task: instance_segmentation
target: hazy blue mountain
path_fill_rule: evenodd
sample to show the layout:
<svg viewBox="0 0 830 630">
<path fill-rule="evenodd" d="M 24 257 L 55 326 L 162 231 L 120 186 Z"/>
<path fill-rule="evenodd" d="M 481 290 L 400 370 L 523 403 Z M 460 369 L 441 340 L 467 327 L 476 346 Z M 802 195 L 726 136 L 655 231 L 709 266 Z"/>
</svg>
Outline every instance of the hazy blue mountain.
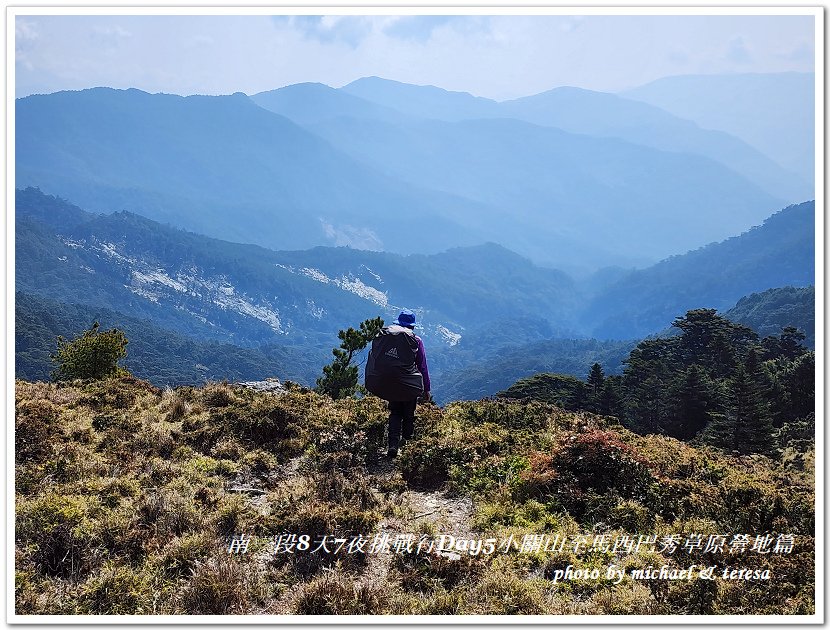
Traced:
<svg viewBox="0 0 830 630">
<path fill-rule="evenodd" d="M 104 88 L 26 97 L 16 101 L 16 187 L 33 185 L 71 199 L 91 211 L 128 210 L 208 235 L 274 247 L 308 247 L 325 243 L 404 252 L 440 251 L 448 247 L 482 242 L 475 219 L 481 212 L 478 204 L 393 180 L 367 168 L 284 117 L 261 108 L 243 94 L 218 97 L 186 97 Z M 423 235 L 417 242 L 410 235 L 417 230 Z"/>
<path fill-rule="evenodd" d="M 733 321 L 750 327 L 762 337 L 780 334 L 782 329 L 787 326 L 793 326 L 805 333 L 806 338 L 804 344 L 811 348 L 815 348 L 815 286 L 799 287 L 787 286 L 751 294 L 740 299 L 734 307 L 725 312 L 724 316 Z"/>
<path fill-rule="evenodd" d="M 784 203 L 713 160 L 690 154 L 660 151 L 612 138 L 597 138 L 506 119 L 463 120 L 455 123 L 393 115 L 351 93 L 311 84 L 257 96 L 261 99 L 287 98 L 294 117 L 305 108 L 311 117 L 338 115 L 310 126 L 313 132 L 239 94 L 221 97 L 182 97 L 129 90 L 99 89 L 33 96 L 17 100 L 17 187 L 31 184 L 69 198 L 91 211 L 125 210 L 215 237 L 282 249 L 303 249 L 322 244 L 404 253 L 432 253 L 492 240 L 539 263 L 572 271 L 612 265 L 643 266 L 668 255 L 735 234 L 759 222 Z M 392 91 L 427 116 L 431 105 L 471 117 L 496 103 L 463 94 L 396 84 Z M 389 82 L 373 79 L 351 85 L 356 89 L 379 87 L 388 92 Z"/>
<path fill-rule="evenodd" d="M 364 77 L 340 88 L 341 91 L 413 116 L 449 121 L 456 121 L 474 118 L 491 118 L 503 116 L 498 101 L 474 96 L 465 92 L 455 92 L 432 86 L 413 85 L 376 77 Z"/>
<path fill-rule="evenodd" d="M 770 217 L 760 225 L 738 236 L 677 256 L 671 257 L 649 268 L 634 271 L 607 286 L 587 306 L 583 320 L 593 335 L 602 338 L 642 337 L 662 330 L 678 315 L 694 308 L 729 309 L 740 297 L 771 288 L 786 286 L 805 287 L 815 284 L 814 201 L 785 208 Z"/>
<path fill-rule="evenodd" d="M 713 159 L 742 175 L 785 203 L 800 202 L 814 197 L 812 178 L 804 179 L 737 137 L 721 131 L 703 129 L 694 122 L 676 116 L 658 107 L 612 94 L 571 87 L 560 87 L 535 95 L 503 102 L 481 99 L 465 93 L 451 92 L 432 86 L 419 86 L 372 77 L 359 80 L 339 90 L 358 95 L 365 100 L 396 108 L 411 115 L 450 121 L 484 118 L 512 118 L 582 134 L 618 138 L 658 149 L 699 155 Z M 369 118 L 371 113 L 364 107 L 354 117 Z M 316 105 L 309 103 L 309 109 L 316 110 Z M 279 111 L 290 117 L 290 111 Z M 352 115 L 341 109 L 344 116 Z"/>
<path fill-rule="evenodd" d="M 448 339 L 451 332 L 466 334 L 465 329 L 490 323 L 499 318 L 529 316 L 542 321 L 558 334 L 572 334 L 578 323 L 575 319 L 579 296 L 571 278 L 559 271 L 536 266 L 527 259 L 494 243 L 488 243 L 480 246 L 455 248 L 439 254 L 402 256 L 386 253 L 358 251 L 345 248 L 316 248 L 304 251 L 275 253 L 275 259 L 286 268 L 320 279 L 353 277 L 367 284 L 367 294 L 373 289 L 386 297 L 376 294 L 380 302 L 388 301 L 387 312 L 397 314 L 398 307 L 410 306 L 427 313 L 426 321 L 432 325 L 438 313 L 453 330 L 443 333 Z"/>
<path fill-rule="evenodd" d="M 620 94 L 626 97 L 649 103 L 681 117 L 695 122 L 704 128 L 724 131 L 739 137 L 799 176 L 804 181 L 812 185 L 814 180 L 815 121 L 815 78 L 813 73 L 773 73 L 765 74 L 687 75 L 666 77 Z"/>
<path fill-rule="evenodd" d="M 410 118 L 397 110 L 375 103 L 320 83 L 301 83 L 252 95 L 251 98 L 257 105 L 275 113 L 282 115 L 302 125 L 340 117 L 367 118 L 376 120 L 395 121 L 402 121 Z"/>
<path fill-rule="evenodd" d="M 497 242 L 541 262 L 572 271 L 576 266 L 640 265 L 745 231 L 784 204 L 715 161 L 694 155 L 661 151 L 613 138 L 592 137 L 510 119 L 487 119 L 452 122 L 426 120 L 404 123 L 339 118 L 317 123 L 310 128 L 340 149 L 395 178 L 427 183 L 438 190 L 474 200 L 485 207 L 501 209 L 481 214 L 480 221 L 498 234 Z"/>
<path fill-rule="evenodd" d="M 738 138 L 722 131 L 703 129 L 693 122 L 673 115 L 658 107 L 612 94 L 570 87 L 562 87 L 536 95 L 501 103 L 501 109 L 506 115 L 537 124 L 557 127 L 570 132 L 619 138 L 658 149 L 694 154 L 712 158 L 746 177 L 769 193 L 791 203 L 814 198 L 813 186 L 792 172 L 787 171 L 767 156 Z"/>
<path fill-rule="evenodd" d="M 17 192 L 16 259 L 17 289 L 66 302 L 79 302 L 108 308 L 151 321 L 180 333 L 248 345 L 271 342 L 331 346 L 338 330 L 379 314 L 390 321 L 402 307 L 417 308 L 425 337 L 438 344 L 456 344 L 470 321 L 480 325 L 511 314 L 547 320 L 553 329 L 563 333 L 573 331 L 578 297 L 571 279 L 561 272 L 535 266 L 527 260 L 495 244 L 453 249 L 439 255 L 399 255 L 342 248 L 319 248 L 296 252 L 278 252 L 255 246 L 225 242 L 165 226 L 129 212 L 94 216 L 77 224 L 78 209 L 31 189 Z M 65 215 L 55 211 L 51 226 L 36 219 L 43 206 L 68 209 Z"/>
</svg>

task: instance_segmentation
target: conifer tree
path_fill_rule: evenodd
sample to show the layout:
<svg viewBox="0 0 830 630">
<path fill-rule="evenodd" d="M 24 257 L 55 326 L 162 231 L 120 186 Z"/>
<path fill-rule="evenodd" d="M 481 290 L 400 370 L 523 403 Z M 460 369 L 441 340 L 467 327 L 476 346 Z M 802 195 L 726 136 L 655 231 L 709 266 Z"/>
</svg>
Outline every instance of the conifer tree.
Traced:
<svg viewBox="0 0 830 630">
<path fill-rule="evenodd" d="M 604 381 L 600 399 L 600 412 L 604 414 L 616 416 L 622 416 L 622 406 L 620 389 L 622 379 L 618 376 L 608 376 Z"/>
<path fill-rule="evenodd" d="M 783 328 L 780 338 L 780 352 L 783 357 L 791 360 L 795 359 L 803 354 L 807 351 L 801 343 L 806 338 L 805 334 L 793 326 L 788 326 Z"/>
<path fill-rule="evenodd" d="M 785 374 L 784 385 L 790 405 L 790 412 L 793 419 L 806 417 L 815 410 L 815 354 L 810 351 L 798 357 L 789 367 Z"/>
<path fill-rule="evenodd" d="M 710 418 L 709 412 L 712 405 L 711 383 L 703 369 L 697 365 L 692 365 L 684 372 L 680 374 L 678 385 L 675 390 L 673 398 L 674 406 L 673 421 L 669 434 L 683 440 L 691 439 L 706 427 Z"/>
<path fill-rule="evenodd" d="M 334 399 L 340 399 L 352 396 L 358 391 L 358 366 L 350 364 L 355 354 L 365 348 L 383 327 L 384 323 L 381 317 L 372 319 L 368 319 L 361 323 L 358 330 L 351 327 L 345 330 L 340 330 L 337 335 L 341 341 L 339 348 L 334 348 L 332 352 L 335 358 L 332 363 L 323 367 L 323 375 L 317 379 L 316 391 L 328 395 Z"/>
<path fill-rule="evenodd" d="M 626 367 L 623 378 L 624 396 L 623 405 L 629 428 L 638 432 L 665 432 L 664 425 L 668 410 L 669 394 L 667 385 L 672 373 L 672 358 L 675 354 L 677 339 L 646 339 L 633 349 L 626 361 Z"/>
<path fill-rule="evenodd" d="M 602 405 L 602 400 L 603 388 L 605 380 L 605 376 L 600 363 L 594 363 L 591 368 L 587 381 L 588 390 L 587 394 L 587 406 L 588 410 L 597 413 L 603 412 Z"/>
<path fill-rule="evenodd" d="M 764 397 L 764 377 L 755 351 L 751 349 L 745 362 L 736 368 L 730 393 L 730 404 L 725 414 L 717 416 L 705 438 L 706 442 L 724 449 L 729 452 L 736 452 L 740 454 L 759 453 L 769 454 L 774 444 L 770 409 Z"/>
<path fill-rule="evenodd" d="M 127 371 L 118 366 L 118 361 L 127 356 L 126 347 L 128 342 L 123 331 L 116 329 L 100 332 L 97 320 L 93 325 L 80 336 L 71 341 L 67 341 L 62 336 L 57 337 L 58 351 L 50 358 L 58 365 L 52 375 L 54 380 L 91 379 L 101 379 Z"/>
</svg>

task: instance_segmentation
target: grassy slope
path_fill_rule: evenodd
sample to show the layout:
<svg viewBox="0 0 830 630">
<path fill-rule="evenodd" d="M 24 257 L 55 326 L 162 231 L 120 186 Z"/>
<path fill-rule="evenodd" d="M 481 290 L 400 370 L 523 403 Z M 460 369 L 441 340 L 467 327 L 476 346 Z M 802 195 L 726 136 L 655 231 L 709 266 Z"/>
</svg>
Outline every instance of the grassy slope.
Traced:
<svg viewBox="0 0 830 630">
<path fill-rule="evenodd" d="M 538 403 L 487 401 L 418 407 L 417 439 L 406 445 L 394 465 L 380 458 L 384 438 L 385 408 L 376 398 L 335 402 L 298 387 L 278 396 L 218 384 L 162 391 L 130 378 L 67 385 L 16 382 L 16 611 L 20 614 L 238 614 L 289 613 L 312 614 L 695 614 L 805 614 L 814 612 L 814 486 L 812 453 L 778 462 L 761 457 L 729 457 L 656 436 L 638 437 L 606 419 Z M 709 554 L 573 550 L 451 558 L 435 555 L 271 554 L 264 539 L 284 532 L 341 535 L 386 533 L 441 534 L 505 537 L 538 533 L 575 535 L 672 534 L 795 533 L 794 553 L 713 557 Z M 772 569 L 769 583 L 719 580 L 637 581 L 628 576 L 617 586 L 600 579 L 553 583 L 553 571 L 564 568 L 674 566 L 714 563 Z M 257 536 L 245 556 L 228 555 L 227 540 L 234 532 Z"/>
</svg>

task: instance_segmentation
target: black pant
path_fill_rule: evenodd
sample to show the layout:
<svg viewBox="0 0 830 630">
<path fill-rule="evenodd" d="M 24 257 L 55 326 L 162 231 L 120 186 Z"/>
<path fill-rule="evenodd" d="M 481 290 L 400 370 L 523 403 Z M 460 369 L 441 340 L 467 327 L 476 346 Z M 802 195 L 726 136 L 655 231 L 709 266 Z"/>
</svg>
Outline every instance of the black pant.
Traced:
<svg viewBox="0 0 830 630">
<path fill-rule="evenodd" d="M 415 411 L 417 403 L 417 399 L 413 399 L 409 401 L 390 401 L 388 405 L 390 414 L 389 416 L 388 447 L 391 450 L 398 450 L 401 439 L 408 440 L 412 438 L 414 430 Z"/>
</svg>

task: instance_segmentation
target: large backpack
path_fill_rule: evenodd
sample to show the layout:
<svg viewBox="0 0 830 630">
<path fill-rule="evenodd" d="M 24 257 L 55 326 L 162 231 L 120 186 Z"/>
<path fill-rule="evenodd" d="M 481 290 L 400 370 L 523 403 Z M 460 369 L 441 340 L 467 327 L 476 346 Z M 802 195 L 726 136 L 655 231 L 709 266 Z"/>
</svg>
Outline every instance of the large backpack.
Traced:
<svg viewBox="0 0 830 630">
<path fill-rule="evenodd" d="M 416 365 L 418 343 L 413 332 L 405 327 L 394 325 L 381 330 L 373 340 L 368 356 L 365 373 L 365 386 L 370 392 L 387 401 L 406 401 L 416 399 L 424 393 L 423 378 Z"/>
</svg>

